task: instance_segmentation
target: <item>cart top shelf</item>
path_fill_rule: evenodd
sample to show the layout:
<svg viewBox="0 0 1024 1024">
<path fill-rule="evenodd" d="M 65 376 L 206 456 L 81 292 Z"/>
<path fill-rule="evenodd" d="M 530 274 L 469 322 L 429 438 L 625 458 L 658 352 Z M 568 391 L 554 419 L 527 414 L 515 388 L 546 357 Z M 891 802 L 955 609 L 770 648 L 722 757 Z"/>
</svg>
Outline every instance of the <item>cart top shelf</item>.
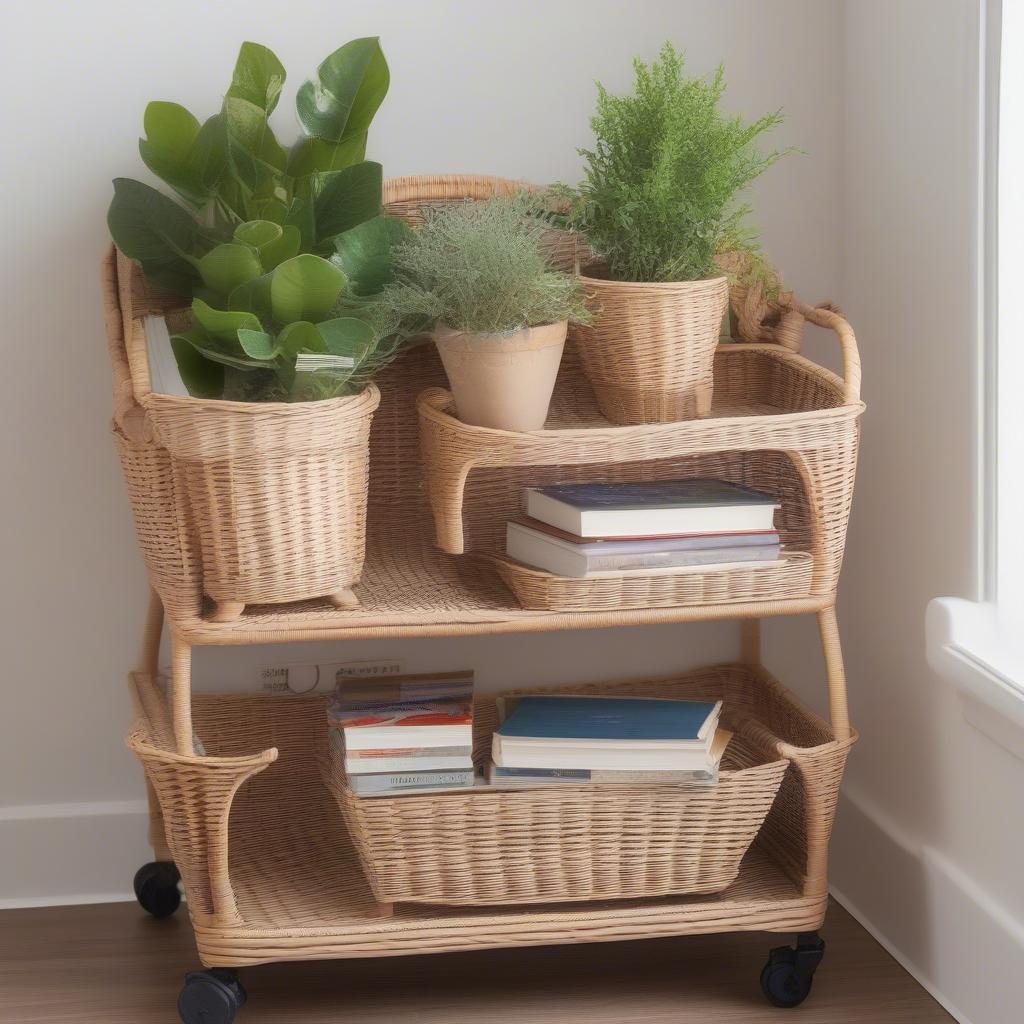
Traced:
<svg viewBox="0 0 1024 1024">
<path fill-rule="evenodd" d="M 360 607 L 342 610 L 325 601 L 249 607 L 234 621 L 214 622 L 204 593 L 201 555 L 164 506 L 179 500 L 166 454 L 154 439 L 143 404 L 150 389 L 142 316 L 180 309 L 181 301 L 149 290 L 137 266 L 111 249 L 104 268 L 108 335 L 114 371 L 114 426 L 149 573 L 177 639 L 188 644 L 236 644 L 354 638 L 530 632 L 818 612 L 833 604 L 852 492 L 860 414 L 860 366 L 855 337 L 847 322 L 833 311 L 791 301 L 792 315 L 835 332 L 843 358 L 842 377 L 780 344 L 722 344 L 716 357 L 714 405 L 709 419 L 619 428 L 601 419 L 570 340 L 556 387 L 548 429 L 524 434 L 468 427 L 455 418 L 440 362 L 430 344 L 411 349 L 378 377 L 382 399 L 371 429 L 366 561 L 356 591 Z M 784 499 L 779 526 L 793 559 L 783 567 L 695 573 L 683 596 L 658 594 L 616 606 L 612 599 L 588 603 L 559 597 L 548 606 L 532 598 L 547 583 L 525 567 L 502 563 L 504 520 L 516 512 L 523 486 L 581 479 L 654 479 L 709 474 L 769 489 Z M 493 192 L 494 182 L 444 178 L 392 182 L 387 189 L 388 210 L 413 219 L 423 204 Z M 774 452 L 757 467 L 743 453 Z"/>
</svg>

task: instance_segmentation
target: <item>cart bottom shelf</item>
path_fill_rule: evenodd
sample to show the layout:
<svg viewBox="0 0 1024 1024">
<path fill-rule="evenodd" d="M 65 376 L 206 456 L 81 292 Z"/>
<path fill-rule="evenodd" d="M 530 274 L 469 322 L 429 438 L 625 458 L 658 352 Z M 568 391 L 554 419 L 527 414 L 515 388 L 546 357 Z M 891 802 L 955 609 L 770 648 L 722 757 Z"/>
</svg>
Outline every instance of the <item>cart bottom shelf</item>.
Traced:
<svg viewBox="0 0 1024 1024">
<path fill-rule="evenodd" d="M 744 861 L 739 877 L 726 891 L 712 896 L 663 898 L 655 900 L 554 905 L 538 909 L 509 908 L 449 909 L 420 905 L 396 905 L 393 918 L 373 917 L 377 905 L 364 879 L 337 807 L 326 793 L 306 796 L 296 791 L 294 803 L 269 805 L 255 800 L 232 815 L 232 882 L 243 924 L 212 928 L 194 922 L 200 956 L 206 966 L 241 966 L 275 961 L 390 956 L 517 946 L 591 942 L 737 930 L 797 932 L 818 928 L 825 913 L 825 898 L 807 898 L 756 843 Z"/>
</svg>

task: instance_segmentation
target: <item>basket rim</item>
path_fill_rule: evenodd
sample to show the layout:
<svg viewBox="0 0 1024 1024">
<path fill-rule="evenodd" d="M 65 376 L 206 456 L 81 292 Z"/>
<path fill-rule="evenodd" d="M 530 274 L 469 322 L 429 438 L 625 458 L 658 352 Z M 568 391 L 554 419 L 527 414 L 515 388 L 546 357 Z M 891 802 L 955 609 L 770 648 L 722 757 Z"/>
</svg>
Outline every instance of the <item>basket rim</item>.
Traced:
<svg viewBox="0 0 1024 1024">
<path fill-rule="evenodd" d="M 222 399 L 210 399 L 150 392 L 138 401 L 145 408 L 157 405 L 213 411 L 251 417 L 262 415 L 273 416 L 306 414 L 315 411 L 327 413 L 344 410 L 371 413 L 378 407 L 381 396 L 379 388 L 374 381 L 369 381 L 359 393 L 327 399 L 295 402 L 245 402 Z M 365 410 L 356 408 L 365 405 Z"/>
<path fill-rule="evenodd" d="M 728 290 L 728 276 L 723 274 L 694 280 L 672 281 L 622 281 L 590 276 L 581 271 L 578 278 L 585 286 L 595 285 L 606 290 L 621 289 L 639 292 L 646 291 L 661 293 L 700 291 L 712 290 L 711 286 L 725 286 Z"/>
</svg>

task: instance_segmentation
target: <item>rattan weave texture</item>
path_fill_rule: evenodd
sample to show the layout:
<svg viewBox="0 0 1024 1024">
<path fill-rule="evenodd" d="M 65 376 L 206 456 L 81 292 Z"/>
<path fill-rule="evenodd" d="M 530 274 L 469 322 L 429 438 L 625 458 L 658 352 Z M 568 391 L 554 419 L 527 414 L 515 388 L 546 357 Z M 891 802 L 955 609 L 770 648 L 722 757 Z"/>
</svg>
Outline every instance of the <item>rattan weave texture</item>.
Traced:
<svg viewBox="0 0 1024 1024">
<path fill-rule="evenodd" d="M 387 922 L 369 919 L 377 907 L 370 884 L 363 876 L 337 806 L 322 781 L 321 768 L 327 749 L 323 696 L 195 695 L 193 724 L 209 756 L 185 756 L 175 753 L 168 708 L 148 675 L 134 675 L 137 720 L 128 739 L 158 796 L 173 857 L 181 870 L 202 959 L 208 964 L 432 951 L 537 942 L 566 942 L 583 932 L 593 939 L 743 928 L 768 930 L 815 927 L 824 912 L 827 895 L 825 871 L 827 845 L 845 758 L 854 737 L 838 742 L 828 725 L 797 701 L 763 669 L 727 664 L 668 680 L 620 684 L 617 691 L 656 695 L 671 686 L 691 697 L 722 697 L 751 744 L 791 763 L 756 843 L 743 861 L 738 878 L 719 895 L 671 901 L 579 904 L 574 911 L 554 903 L 525 917 L 513 911 L 399 908 Z M 496 837 L 508 835 L 514 823 L 495 822 Z M 508 795 L 531 801 L 530 791 Z"/>
</svg>

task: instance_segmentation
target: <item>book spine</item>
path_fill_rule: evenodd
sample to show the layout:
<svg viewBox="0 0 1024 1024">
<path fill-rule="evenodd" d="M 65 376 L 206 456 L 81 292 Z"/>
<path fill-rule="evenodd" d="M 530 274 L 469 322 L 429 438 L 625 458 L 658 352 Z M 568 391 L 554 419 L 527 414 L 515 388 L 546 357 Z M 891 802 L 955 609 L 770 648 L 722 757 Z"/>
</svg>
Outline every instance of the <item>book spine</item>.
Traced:
<svg viewBox="0 0 1024 1024">
<path fill-rule="evenodd" d="M 748 561 L 768 561 L 778 557 L 780 548 L 776 545 L 766 546 L 746 546 L 710 548 L 685 551 L 670 551 L 586 556 L 587 572 L 655 568 L 684 567 Z"/>
<path fill-rule="evenodd" d="M 350 759 L 354 759 L 405 758 L 471 757 L 472 750 L 471 746 L 450 746 L 448 747 L 390 748 L 347 751 L 347 755 Z"/>
<path fill-rule="evenodd" d="M 473 785 L 474 775 L 472 770 L 448 772 L 412 772 L 392 773 L 368 776 L 356 776 L 349 779 L 350 787 L 358 794 L 396 792 L 409 789 L 442 788 L 449 787 L 468 787 Z"/>
</svg>

